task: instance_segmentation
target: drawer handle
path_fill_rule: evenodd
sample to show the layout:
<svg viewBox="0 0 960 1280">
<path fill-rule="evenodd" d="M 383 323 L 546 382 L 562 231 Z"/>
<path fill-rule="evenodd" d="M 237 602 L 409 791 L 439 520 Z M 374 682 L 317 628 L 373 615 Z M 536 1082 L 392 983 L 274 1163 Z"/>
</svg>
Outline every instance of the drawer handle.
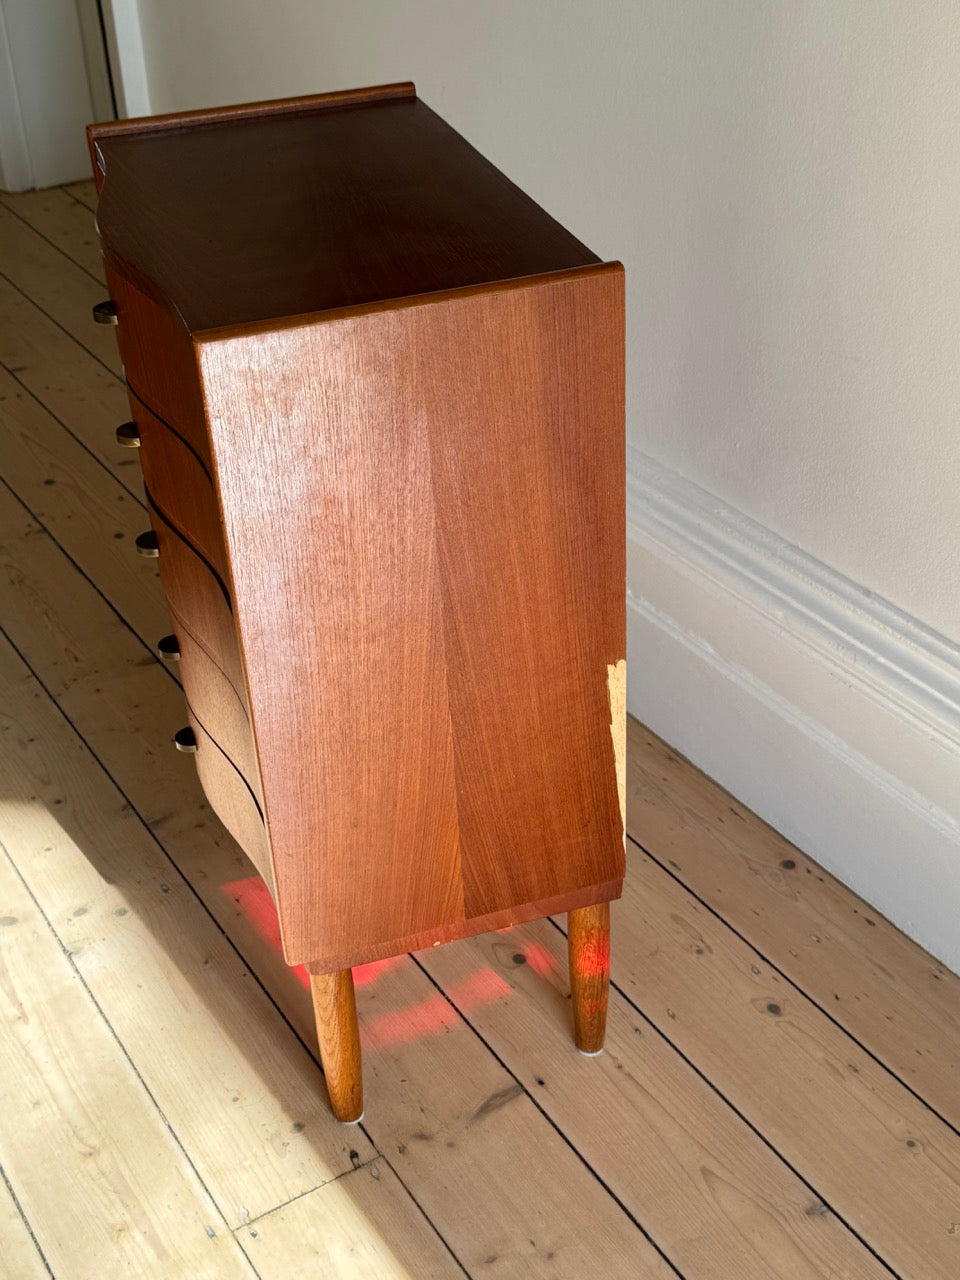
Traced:
<svg viewBox="0 0 960 1280">
<path fill-rule="evenodd" d="M 138 554 L 146 558 L 155 558 L 159 556 L 159 547 L 156 534 L 153 530 L 149 530 L 137 536 L 136 541 L 136 549 Z"/>
<path fill-rule="evenodd" d="M 177 731 L 174 737 L 174 745 L 178 751 L 191 754 L 197 752 L 198 747 L 193 729 L 189 727 L 184 727 Z"/>
<path fill-rule="evenodd" d="M 174 634 L 170 634 L 163 637 L 158 641 L 156 646 L 160 656 L 167 661 L 179 661 L 180 654 L 178 642 Z"/>
<path fill-rule="evenodd" d="M 116 305 L 113 300 L 108 299 L 95 304 L 92 309 L 93 320 L 97 323 L 107 325 L 116 325 L 118 321 Z"/>
<path fill-rule="evenodd" d="M 140 434 L 135 422 L 129 421 L 121 424 L 116 430 L 116 441 L 121 446 L 131 448 L 139 448 L 141 444 Z"/>
</svg>

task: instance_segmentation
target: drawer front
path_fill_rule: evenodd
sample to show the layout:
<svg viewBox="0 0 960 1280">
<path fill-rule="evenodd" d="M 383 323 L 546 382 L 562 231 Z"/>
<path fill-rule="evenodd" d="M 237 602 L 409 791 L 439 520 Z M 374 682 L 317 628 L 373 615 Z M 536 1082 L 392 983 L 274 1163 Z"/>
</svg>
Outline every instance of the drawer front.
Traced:
<svg viewBox="0 0 960 1280">
<path fill-rule="evenodd" d="M 212 470 L 197 366 L 192 343 L 179 320 L 136 287 L 122 274 L 106 263 L 108 287 L 117 312 L 116 337 L 131 395 L 154 414 L 169 424 L 186 440 L 208 468 Z"/>
<path fill-rule="evenodd" d="M 197 749 L 194 757 L 201 786 L 211 806 L 223 824 L 254 864 L 272 892 L 274 888 L 266 832 L 258 801 L 234 765 L 206 730 L 188 704 L 188 717 L 195 736 Z"/>
<path fill-rule="evenodd" d="M 180 630 L 177 634 L 180 657 L 180 672 L 187 701 L 197 719 L 234 765 L 262 808 L 262 791 L 253 737 L 245 705 L 221 670 L 187 632 Z"/>
<path fill-rule="evenodd" d="M 213 568 L 223 583 L 229 583 L 227 560 L 213 482 L 207 464 L 187 440 L 131 396 L 131 404 L 141 441 L 140 455 L 146 487 L 155 505 Z"/>
<path fill-rule="evenodd" d="M 159 508 L 148 492 L 151 520 L 158 541 L 160 576 L 177 635 L 186 636 L 200 648 L 226 679 L 247 714 L 248 707 L 243 670 L 228 588 L 219 574 L 187 540 Z"/>
</svg>

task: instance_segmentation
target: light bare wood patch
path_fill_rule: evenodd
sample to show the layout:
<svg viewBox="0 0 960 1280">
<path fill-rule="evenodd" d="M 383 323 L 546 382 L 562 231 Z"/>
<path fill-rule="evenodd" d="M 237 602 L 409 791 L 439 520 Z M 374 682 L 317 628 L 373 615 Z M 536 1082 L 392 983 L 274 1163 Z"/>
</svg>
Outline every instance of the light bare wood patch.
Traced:
<svg viewBox="0 0 960 1280">
<path fill-rule="evenodd" d="M 626 838 L 626 659 L 622 658 L 615 664 L 608 664 L 607 670 L 608 696 L 610 706 L 611 720 L 610 728 L 614 753 L 618 793 L 624 842 Z"/>
<path fill-rule="evenodd" d="M 250 978 L 241 962 L 42 690 L 24 677 L 22 662 L 6 646 L 0 652 L 0 704 L 5 709 L 4 800 L 0 836 L 46 914 L 58 923 L 59 935 L 129 1053 L 138 1072 L 179 1135 L 231 1228 L 351 1169 L 350 1147 L 368 1159 L 374 1152 L 361 1132 L 346 1138 L 329 1116 L 320 1072 Z"/>
<path fill-rule="evenodd" d="M 0 1276 L 5 1280 L 49 1280 L 49 1273 L 38 1250 L 6 1184 L 0 1180 Z"/>
<path fill-rule="evenodd" d="M 397 1173 L 466 1267 L 496 1276 L 495 1256 L 503 1278 L 587 1275 L 595 1265 L 611 1278 L 665 1280 L 674 1275 L 580 1160 L 423 974 L 406 958 L 357 990 L 366 1058 L 367 1130 L 379 1149 L 396 1154 Z M 183 718 L 182 695 L 157 662 L 145 664 L 143 647 L 49 541 L 33 532 L 10 499 L 0 526 L 11 572 L 0 576 L 0 612 L 58 702 L 84 730 L 106 766 L 247 960 L 270 989 L 305 1041 L 314 1037 L 309 993 L 283 963 L 263 917 L 246 914 L 233 895 L 256 879 L 253 869 L 212 816 L 182 758 L 171 759 L 170 736 Z M 189 945 L 188 916 L 166 911 L 174 887 L 169 872 L 138 845 L 112 847 L 126 859 L 112 874 L 134 882 L 145 920 L 170 919 L 163 946 Z M 181 1055 L 204 1044 L 195 1015 L 171 1034 L 166 1014 L 149 1016 L 141 1002 L 163 992 L 137 991 L 140 1005 L 104 997 L 105 1008 L 138 1012 L 144 1027 L 117 1027 L 122 1036 L 162 1035 L 154 1070 L 181 1073 Z M 209 1036 L 222 1039 L 224 1025 L 236 1027 L 235 1041 L 261 1037 L 252 991 L 242 984 L 251 1012 L 249 1027 L 240 1015 L 209 1011 Z M 97 827 L 101 807 L 86 780 L 68 784 L 70 795 L 90 806 L 87 821 Z M 261 1177 L 262 1139 L 250 1137 L 246 1149 L 244 1176 Z M 50 891 L 64 895 L 60 915 L 68 918 L 77 883 L 50 882 Z M 271 1096 L 283 1087 L 290 1063 L 265 1073 Z M 195 1160 L 202 1157 L 198 1134 L 184 1139 Z M 125 988 L 123 974 L 105 969 L 103 980 Z M 285 1043 L 270 1032 L 271 1048 L 286 1062 Z M 83 916 L 72 922 L 78 939 L 90 935 Z M 201 960 L 183 959 L 183 973 L 196 974 Z M 326 1118 L 326 1102 L 318 1092 L 317 1109 Z M 216 1141 L 222 1125 L 214 1124 L 208 1138 Z M 363 1133 L 349 1130 L 355 1150 Z M 42 722 L 28 733 L 50 734 Z M 533 1212 L 538 1231 L 528 1231 Z"/>
<path fill-rule="evenodd" d="M 619 995 L 611 992 L 606 1054 L 586 1061 L 571 1049 L 563 938 L 546 922 L 435 949 L 421 958 L 441 992 L 407 959 L 375 969 L 357 991 L 365 1034 L 371 1133 L 472 1275 L 671 1275 L 546 1121 L 534 1113 L 504 1063 L 689 1280 L 874 1280 L 888 1270 L 848 1232 L 818 1192 L 904 1277 L 939 1280 L 956 1270 L 950 1172 L 955 1167 L 955 1139 L 913 1122 L 925 1114 L 866 1054 L 657 868 L 614 909 L 615 978 L 689 1057 L 689 1065 Z M 628 729 L 629 828 L 681 879 L 956 1125 L 960 981 L 725 793 L 632 721 Z M 261 920 L 254 920 L 223 886 L 253 882 L 251 868 L 208 811 L 189 769 L 170 765 L 169 736 L 184 721 L 178 688 L 49 540 L 9 501 L 1 522 L 0 614 L 19 645 L 304 1039 L 314 1034 L 308 990 L 286 968 Z M 298 1273 L 448 1276 L 433 1232 L 381 1161 L 268 1212 L 236 1235 L 265 1280 Z M 133 559 L 126 583 L 121 559 L 103 547 L 135 514 L 100 467 L 82 471 L 63 428 L 16 408 L 2 451 L 11 480 L 44 517 L 114 605 L 152 643 L 155 627 Z M 117 1204 L 60 1130 L 31 1144 L 18 1057 L 0 1057 L 6 1140 L 24 1144 L 7 1170 L 58 1276 L 111 1275 L 76 1251 L 104 1236 Z M 112 426 L 129 414 L 121 385 L 22 295 L 0 280 L 0 358 L 128 484 L 137 460 L 114 448 Z M 123 1131 L 109 1140 L 143 1146 L 169 1173 L 169 1149 L 156 1143 L 147 1103 L 134 1103 L 133 1139 L 126 1133 L 127 1094 L 99 1064 L 116 1043 L 88 1037 L 89 1015 L 78 1015 L 76 983 L 43 953 L 13 993 L 27 994 L 41 1012 L 12 1029 L 54 1049 L 34 1055 L 44 1117 L 66 1095 L 70 1107 L 105 1106 Z M 172 888 L 170 866 L 130 841 L 125 866 L 107 803 L 94 790 L 88 821 L 103 822 L 120 875 L 141 881 L 134 911 L 116 922 L 146 948 L 143 971 L 157 972 L 156 950 L 192 929 L 197 945 L 209 935 L 189 911 L 174 931 L 154 932 Z M 88 980 L 108 952 L 90 927 L 106 915 L 73 913 L 87 887 L 116 893 L 91 864 L 79 880 L 75 864 L 62 887 L 34 881 Z M 13 1204 L 0 1187 L 0 1275 L 46 1275 Z M 100 975 L 103 1008 L 132 1010 L 131 983 L 144 1021 L 163 1019 L 152 983 L 144 983 L 138 955 L 123 952 L 132 977 Z M 33 200 L 37 228 L 82 259 L 84 218 Z M 145 1214 L 162 1216 L 180 1250 L 198 1203 L 188 1194 L 156 1204 L 155 1181 Z M 176 1020 L 156 1056 L 177 1066 L 207 1030 Z M 268 1025 L 254 1007 L 249 978 L 234 983 L 247 1011 L 236 1016 L 243 1045 Z M 30 248 L 41 269 L 37 296 L 52 297 L 52 262 L 68 276 L 74 268 L 50 246 Z M 190 1256 L 181 1268 L 134 1259 L 127 1273 L 210 1275 Z M 222 1240 L 212 1275 L 249 1274 Z M 88 772 L 76 763 L 64 776 L 71 799 L 83 798 Z M 17 738 L 55 736 L 44 718 L 26 717 Z M 90 330 L 74 302 L 58 312 L 85 342 Z M 207 1138 L 182 1129 L 187 1154 L 202 1160 Z M 757 1126 L 761 1138 L 706 1083 L 713 1080 Z M 454 1000 L 498 1056 L 499 1064 L 456 1015 Z M 265 1143 L 249 1135 L 239 1159 L 262 1158 Z M 26 825 L 39 858 L 48 827 Z M 126 1046 L 146 1043 L 115 1020 Z M 261 1087 L 268 1093 L 284 1086 L 265 1071 Z M 94 201 L 92 183 L 78 184 L 76 195 Z M 195 1186 L 182 1154 L 181 1186 Z"/>
<path fill-rule="evenodd" d="M 91 323 L 91 308 L 106 296 L 105 287 L 79 267 L 66 260 L 62 254 L 4 206 L 0 204 L 0 269 L 10 282 L 29 296 L 59 324 L 65 327 L 89 352 L 122 379 L 123 371 L 111 328 Z"/>
<path fill-rule="evenodd" d="M 5 1120 L 0 1129 L 0 1159 L 56 1275 L 66 1280 L 101 1277 L 177 1275 L 217 1280 L 253 1276 L 253 1271 L 107 1026 L 89 998 L 61 946 L 19 880 L 6 853 L 0 851 L 0 899 L 4 905 L 0 957 L 0 1105 Z M 40 810 L 44 804 L 28 797 L 13 799 L 6 790 L 0 808 L 0 828 L 6 834 L 11 816 L 23 821 L 22 811 Z M 1 722 L 8 742 L 18 729 L 9 717 Z M 0 652 L 7 661 L 11 652 L 4 642 Z"/>
<path fill-rule="evenodd" d="M 262 1280 L 289 1280 L 293 1277 L 321 1277 L 328 1280 L 461 1280 L 463 1272 L 424 1218 L 411 1213 L 411 1199 L 386 1161 L 376 1160 L 337 1181 L 272 1212 L 237 1235 Z"/>
<path fill-rule="evenodd" d="M 90 208 L 80 203 L 60 187 L 16 193 L 1 193 L 0 200 L 8 209 L 26 221 L 49 242 L 66 254 L 89 274 L 102 280 L 102 258 L 95 223 L 95 214 Z"/>
</svg>

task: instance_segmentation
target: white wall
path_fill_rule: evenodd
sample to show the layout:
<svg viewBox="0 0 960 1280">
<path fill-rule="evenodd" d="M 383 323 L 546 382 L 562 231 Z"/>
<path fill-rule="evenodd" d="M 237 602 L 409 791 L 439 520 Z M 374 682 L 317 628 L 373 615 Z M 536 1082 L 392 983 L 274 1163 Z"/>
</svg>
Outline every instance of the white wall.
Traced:
<svg viewBox="0 0 960 1280">
<path fill-rule="evenodd" d="M 960 724 L 924 733 L 924 707 L 886 691 L 923 683 L 932 663 L 946 704 L 960 697 L 960 18 L 957 0 L 628 0 L 406 0 L 272 0 L 139 0 L 151 106 L 159 111 L 413 78 L 422 97 L 598 253 L 625 261 L 628 285 L 628 428 L 633 476 L 645 475 L 631 505 L 631 708 L 957 966 L 960 946 L 946 920 L 960 908 L 960 804 L 943 778 L 960 780 Z M 732 520 L 772 589 L 745 603 L 736 564 L 708 551 Z M 702 563 L 657 520 L 658 495 L 665 492 L 706 549 Z M 818 609 L 832 620 L 808 646 L 801 623 Z M 864 645 L 876 649 L 873 684 L 863 685 Z M 916 888 L 905 907 L 903 868 Z"/>
<path fill-rule="evenodd" d="M 88 6 L 78 10 L 76 0 L 0 0 L 0 189 L 11 190 L 48 186 L 88 177 L 90 170 L 84 128 L 95 117 L 102 118 L 108 99 L 105 60 L 96 40 L 89 39 L 89 23 L 81 24 L 81 15 L 89 19 Z"/>
</svg>

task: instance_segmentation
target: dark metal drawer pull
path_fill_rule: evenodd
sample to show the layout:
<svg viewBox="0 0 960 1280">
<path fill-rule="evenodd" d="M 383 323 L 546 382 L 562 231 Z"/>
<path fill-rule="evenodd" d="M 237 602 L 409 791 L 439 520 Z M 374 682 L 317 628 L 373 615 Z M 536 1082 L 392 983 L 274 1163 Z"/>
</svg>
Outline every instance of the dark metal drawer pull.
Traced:
<svg viewBox="0 0 960 1280">
<path fill-rule="evenodd" d="M 179 661 L 180 655 L 178 642 L 174 634 L 170 634 L 161 638 L 157 643 L 157 650 L 162 658 L 169 661 Z"/>
<path fill-rule="evenodd" d="M 159 548 L 156 534 L 153 530 L 149 530 L 137 536 L 136 541 L 137 554 L 147 558 L 155 558 L 159 556 Z"/>
<path fill-rule="evenodd" d="M 177 731 L 174 737 L 174 744 L 177 750 L 184 753 L 196 753 L 197 749 L 197 743 L 193 729 L 189 727 L 184 727 Z"/>
<path fill-rule="evenodd" d="M 128 421 L 121 424 L 116 430 L 116 440 L 119 445 L 130 448 L 139 448 L 141 444 L 141 439 L 136 423 L 132 421 Z"/>
<path fill-rule="evenodd" d="M 108 325 L 117 325 L 117 313 L 115 301 L 108 299 L 95 304 L 92 309 L 93 318 L 96 323 Z"/>
</svg>

